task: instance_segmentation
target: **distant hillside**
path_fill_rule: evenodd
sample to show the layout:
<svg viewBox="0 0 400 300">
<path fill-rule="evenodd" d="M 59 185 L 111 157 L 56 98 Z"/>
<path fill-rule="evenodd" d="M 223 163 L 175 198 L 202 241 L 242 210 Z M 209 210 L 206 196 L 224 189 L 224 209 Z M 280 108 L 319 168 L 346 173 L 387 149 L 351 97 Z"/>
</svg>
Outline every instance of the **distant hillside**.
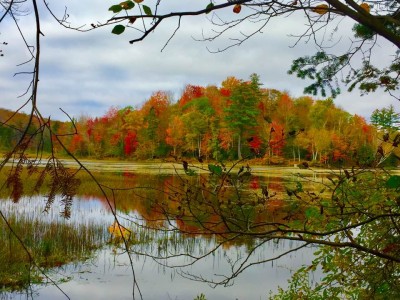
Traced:
<svg viewBox="0 0 400 300">
<path fill-rule="evenodd" d="M 26 127 L 29 121 L 30 116 L 25 113 L 15 112 L 4 108 L 0 108 L 0 151 L 5 152 L 11 150 L 21 138 L 22 134 Z M 39 134 L 42 138 L 40 143 L 40 137 L 35 137 L 32 141 L 30 147 L 31 151 L 35 151 L 39 149 L 37 147 L 45 151 L 50 151 L 51 146 L 49 141 L 50 135 L 49 131 L 44 130 L 43 135 Z M 35 116 L 32 121 L 32 124 L 28 131 L 30 133 L 33 135 L 40 133 L 40 129 L 41 127 L 40 123 Z M 56 121 L 52 121 L 52 126 L 59 127 L 64 122 Z"/>
</svg>

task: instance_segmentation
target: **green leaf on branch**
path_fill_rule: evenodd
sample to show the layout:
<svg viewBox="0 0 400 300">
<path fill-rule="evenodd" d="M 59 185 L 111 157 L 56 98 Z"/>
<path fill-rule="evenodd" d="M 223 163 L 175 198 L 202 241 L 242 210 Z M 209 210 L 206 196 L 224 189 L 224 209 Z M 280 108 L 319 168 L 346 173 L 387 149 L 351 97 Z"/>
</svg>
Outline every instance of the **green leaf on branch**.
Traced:
<svg viewBox="0 0 400 300">
<path fill-rule="evenodd" d="M 119 13 L 122 9 L 121 5 L 114 5 L 110 7 L 109 10 L 110 11 L 112 11 L 114 13 Z"/>
<path fill-rule="evenodd" d="M 118 35 L 122 34 L 125 30 L 125 26 L 121 25 L 117 25 L 113 28 L 112 33 Z"/>
<path fill-rule="evenodd" d="M 211 173 L 218 175 L 222 175 L 222 167 L 218 165 L 214 165 L 210 164 L 208 165 L 208 169 L 209 169 Z"/>
<path fill-rule="evenodd" d="M 211 1 L 206 7 L 206 14 L 208 14 L 214 6 L 214 5 Z"/>
<path fill-rule="evenodd" d="M 317 95 L 319 91 L 324 98 L 328 89 L 332 97 L 334 98 L 340 93 L 340 89 L 337 83 L 336 74 L 349 63 L 349 57 L 346 55 L 337 56 L 328 54 L 323 51 L 319 51 L 314 55 L 301 57 L 293 61 L 291 68 L 287 73 L 291 75 L 293 74 L 302 79 L 310 79 L 315 81 L 305 88 L 304 93 Z"/>
<path fill-rule="evenodd" d="M 361 24 L 356 24 L 353 26 L 353 30 L 354 34 L 357 38 L 361 38 L 365 40 L 372 40 L 376 34 L 373 30 L 366 26 Z"/>
<path fill-rule="evenodd" d="M 123 9 L 128 10 L 132 9 L 132 7 L 133 9 L 135 5 L 132 1 L 128 0 L 130 1 L 125 1 L 120 3 L 120 5 Z"/>
<path fill-rule="evenodd" d="M 145 5 L 143 5 L 143 9 L 146 15 L 151 16 L 152 14 L 151 8 Z"/>
<path fill-rule="evenodd" d="M 386 186 L 389 188 L 397 189 L 400 188 L 400 176 L 398 175 L 394 175 L 390 177 L 386 183 Z"/>
</svg>

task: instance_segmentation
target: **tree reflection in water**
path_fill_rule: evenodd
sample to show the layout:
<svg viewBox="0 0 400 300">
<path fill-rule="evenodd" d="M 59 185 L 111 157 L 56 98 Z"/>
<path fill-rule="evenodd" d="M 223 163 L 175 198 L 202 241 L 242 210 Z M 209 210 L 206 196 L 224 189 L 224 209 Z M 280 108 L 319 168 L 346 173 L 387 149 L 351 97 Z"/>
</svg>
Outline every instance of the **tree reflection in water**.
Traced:
<svg viewBox="0 0 400 300">
<path fill-rule="evenodd" d="M 121 184 L 121 189 L 115 189 L 111 198 L 115 200 L 112 205 L 116 210 L 121 224 L 132 233 L 127 240 L 129 245 L 129 251 L 134 259 L 137 279 L 145 299 L 192 299 L 201 292 L 211 299 L 254 298 L 266 298 L 270 289 L 275 290 L 278 285 L 284 286 L 292 271 L 302 264 L 311 260 L 313 249 L 306 248 L 267 264 L 259 265 L 260 262 L 279 257 L 284 253 L 293 251 L 304 246 L 301 242 L 262 240 L 257 235 L 244 237 L 235 233 L 231 224 L 221 219 L 221 215 L 209 210 L 211 206 L 204 196 L 198 199 L 207 203 L 184 204 L 181 197 L 189 192 L 187 188 L 192 180 L 196 184 L 202 184 L 203 176 L 189 178 L 182 181 L 183 177 L 166 175 L 162 176 L 134 175 L 125 173 L 118 175 L 99 177 L 109 184 L 116 183 Z M 130 271 L 125 247 L 109 233 L 109 229 L 114 223 L 114 217 L 106 200 L 88 182 L 83 182 L 72 208 L 71 220 L 60 219 L 59 222 L 67 222 L 76 226 L 86 226 L 93 223 L 103 226 L 103 235 L 100 239 L 109 241 L 101 250 L 97 250 L 91 260 L 68 264 L 56 269 L 51 273 L 71 299 L 89 296 L 99 299 L 113 298 L 118 299 L 131 298 L 132 275 Z M 256 224 L 265 224 L 261 228 L 272 222 L 281 221 L 287 214 L 281 213 L 283 204 L 282 196 L 285 192 L 283 178 L 253 177 L 246 185 L 245 191 L 247 201 L 256 201 L 249 206 L 232 212 L 235 218 L 234 226 L 241 230 L 252 222 Z M 42 211 L 45 204 L 40 196 L 21 199 L 20 205 L 14 206 L 8 201 L 2 201 L 2 210 L 10 210 L 11 206 L 18 210 L 18 214 L 34 217 L 40 216 L 45 220 L 54 222 L 59 216 L 60 207 L 55 206 L 45 215 L 38 213 Z M 65 296 L 50 286 L 34 286 L 41 299 L 61 299 Z M 261 187 L 267 187 L 271 196 L 266 203 L 261 203 L 257 193 L 261 191 Z M 224 192 L 224 205 L 228 205 L 230 193 L 235 192 L 230 183 Z M 214 288 L 217 283 L 222 283 L 221 287 Z M 63 278 L 72 278 L 65 283 Z M 14 293 L 12 297 L 16 298 L 18 293 Z"/>
</svg>

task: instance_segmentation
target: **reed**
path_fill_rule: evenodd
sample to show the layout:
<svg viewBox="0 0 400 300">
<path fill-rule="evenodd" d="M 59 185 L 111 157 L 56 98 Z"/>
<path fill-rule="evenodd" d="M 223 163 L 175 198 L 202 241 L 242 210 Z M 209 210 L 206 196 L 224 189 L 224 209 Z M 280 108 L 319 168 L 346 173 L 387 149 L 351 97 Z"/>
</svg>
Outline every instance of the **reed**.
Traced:
<svg viewBox="0 0 400 300">
<path fill-rule="evenodd" d="M 91 223 L 84 225 L 70 224 L 62 220 L 48 222 L 50 221 L 40 219 L 40 213 L 35 217 L 18 213 L 15 211 L 7 214 L 7 221 L 11 226 L 12 232 L 4 220 L 0 220 L 0 290 L 6 290 L 10 291 L 23 289 L 33 283 L 40 283 L 44 281 L 43 275 L 39 272 L 38 267 L 47 270 L 57 267 L 60 267 L 68 263 L 86 260 L 92 257 L 97 249 L 101 248 L 106 242 L 108 235 L 104 225 Z"/>
</svg>

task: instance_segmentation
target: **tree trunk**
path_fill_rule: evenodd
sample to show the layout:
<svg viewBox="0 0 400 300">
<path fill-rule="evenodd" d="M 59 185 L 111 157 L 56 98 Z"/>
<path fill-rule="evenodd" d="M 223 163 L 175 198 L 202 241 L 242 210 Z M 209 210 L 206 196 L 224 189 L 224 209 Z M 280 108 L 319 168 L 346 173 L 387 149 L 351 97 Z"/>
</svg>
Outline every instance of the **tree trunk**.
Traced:
<svg viewBox="0 0 400 300">
<path fill-rule="evenodd" d="M 201 157 L 201 138 L 199 134 L 198 139 L 198 157 Z"/>
<path fill-rule="evenodd" d="M 318 150 L 315 150 L 313 157 L 313 161 L 316 161 L 318 156 Z"/>
<path fill-rule="evenodd" d="M 242 159 L 241 148 L 241 136 L 239 133 L 238 140 L 238 151 L 237 149 L 238 155 L 238 159 L 240 160 Z"/>
</svg>

